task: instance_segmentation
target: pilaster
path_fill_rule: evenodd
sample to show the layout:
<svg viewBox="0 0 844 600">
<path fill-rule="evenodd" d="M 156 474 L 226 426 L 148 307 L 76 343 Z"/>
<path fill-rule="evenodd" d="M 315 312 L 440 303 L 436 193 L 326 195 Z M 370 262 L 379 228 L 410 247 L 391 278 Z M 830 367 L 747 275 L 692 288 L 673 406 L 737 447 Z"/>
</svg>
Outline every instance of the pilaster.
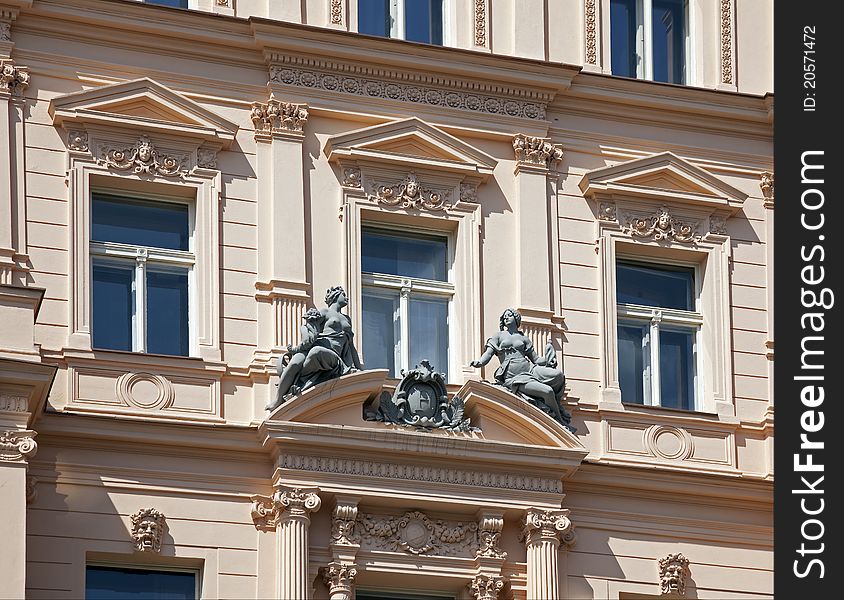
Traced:
<svg viewBox="0 0 844 600">
<path fill-rule="evenodd" d="M 11 285 L 24 283 L 20 273 L 26 270 L 27 263 L 24 214 L 22 209 L 25 199 L 23 185 L 24 180 L 23 161 L 24 152 L 23 127 L 24 92 L 29 85 L 30 75 L 26 68 L 9 59 L 0 58 L 0 284 Z M 0 29 L 0 38 L 5 34 Z"/>
<path fill-rule="evenodd" d="M 523 520 L 522 537 L 527 549 L 527 597 L 536 600 L 557 600 L 561 599 L 560 578 L 560 562 L 559 551 L 561 542 L 570 545 L 574 540 L 573 526 L 568 516 L 570 511 L 566 509 L 544 510 L 531 508 L 527 512 Z"/>
</svg>

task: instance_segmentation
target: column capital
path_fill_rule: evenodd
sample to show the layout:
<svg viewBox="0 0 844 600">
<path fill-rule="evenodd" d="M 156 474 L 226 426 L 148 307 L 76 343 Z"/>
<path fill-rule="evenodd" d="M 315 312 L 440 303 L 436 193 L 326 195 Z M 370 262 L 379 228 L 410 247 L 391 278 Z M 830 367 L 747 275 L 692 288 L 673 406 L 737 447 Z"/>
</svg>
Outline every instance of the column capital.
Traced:
<svg viewBox="0 0 844 600">
<path fill-rule="evenodd" d="M 14 95 L 20 96 L 29 85 L 30 77 L 28 70 L 24 67 L 15 66 L 14 62 L 10 60 L 2 60 L 0 63 L 0 95 L 4 92 Z"/>
<path fill-rule="evenodd" d="M 310 513 L 318 511 L 321 505 L 321 500 L 318 496 L 319 488 L 289 488 L 285 486 L 278 486 L 272 496 L 255 495 L 251 497 L 252 503 L 252 516 L 256 526 L 260 529 L 274 529 L 279 523 L 294 519 L 300 519 L 308 521 Z"/>
<path fill-rule="evenodd" d="M 527 512 L 523 520 L 521 538 L 528 546 L 542 542 L 550 542 L 557 546 L 562 542 L 570 546 L 574 541 L 573 525 L 568 516 L 570 512 L 568 509 L 547 510 L 532 508 L 527 510 Z"/>
<path fill-rule="evenodd" d="M 28 459 L 34 456 L 37 451 L 37 444 L 34 439 L 37 434 L 32 430 L 8 430 L 4 431 L 0 431 L 0 462 L 9 462 L 26 464 Z"/>
<path fill-rule="evenodd" d="M 550 138 L 537 137 L 519 133 L 514 136 L 512 144 L 514 149 L 517 166 L 517 171 L 522 167 L 531 167 L 549 170 L 556 166 L 563 159 L 563 148 L 559 145 L 553 144 Z"/>
<path fill-rule="evenodd" d="M 250 116 L 254 126 L 256 141 L 270 141 L 275 137 L 285 137 L 301 141 L 304 136 L 304 127 L 309 116 L 307 105 L 280 101 L 271 97 L 267 103 L 256 102 L 252 104 Z"/>
<path fill-rule="evenodd" d="M 330 600 L 352 600 L 353 596 L 352 592 L 353 588 L 354 580 L 357 574 L 357 567 L 353 564 L 343 564 L 339 562 L 330 562 L 322 571 L 323 580 L 328 587 Z"/>
<path fill-rule="evenodd" d="M 472 596 L 475 600 L 497 600 L 499 592 L 504 588 L 505 581 L 504 577 L 496 575 L 490 575 L 481 573 L 475 576 L 469 585 Z"/>
</svg>

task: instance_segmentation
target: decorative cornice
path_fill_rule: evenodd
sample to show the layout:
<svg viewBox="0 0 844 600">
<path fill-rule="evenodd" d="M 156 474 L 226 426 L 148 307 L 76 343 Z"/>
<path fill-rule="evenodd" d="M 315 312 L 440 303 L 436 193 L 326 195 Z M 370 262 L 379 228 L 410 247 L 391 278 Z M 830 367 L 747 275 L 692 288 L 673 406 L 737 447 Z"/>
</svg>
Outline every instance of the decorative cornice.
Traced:
<svg viewBox="0 0 844 600">
<path fill-rule="evenodd" d="M 145 174 L 172 177 L 182 176 L 188 172 L 188 155 L 171 155 L 162 153 L 157 149 L 148 136 L 142 134 L 134 146 L 130 147 L 123 146 L 105 145 L 100 147 L 97 162 L 120 171 L 130 171 L 136 174 Z"/>
<path fill-rule="evenodd" d="M 346 94 L 406 102 L 414 104 L 535 120 L 544 120 L 546 105 L 551 98 L 550 94 L 533 94 L 541 97 L 536 100 L 526 100 L 518 94 L 507 95 L 486 90 L 489 86 L 463 80 L 396 72 L 383 69 L 349 65 L 318 59 L 307 59 L 285 56 L 277 56 L 279 64 L 270 65 L 269 76 L 271 83 Z"/>
<path fill-rule="evenodd" d="M 761 173 L 760 180 L 760 186 L 764 199 L 764 206 L 767 208 L 774 208 L 774 174 L 768 171 Z"/>
<path fill-rule="evenodd" d="M 597 65 L 597 17 L 596 0 L 585 0 L 585 39 L 586 43 L 585 62 L 588 64 Z"/>
<path fill-rule="evenodd" d="M 421 185 L 415 173 L 409 173 L 403 181 L 390 185 L 377 186 L 372 193 L 368 196 L 370 201 L 389 207 L 399 206 L 406 209 L 424 209 L 432 211 L 443 210 L 446 206 L 446 201 L 450 194 L 445 190 L 433 190 Z"/>
<path fill-rule="evenodd" d="M 381 461 L 285 454 L 280 459 L 280 468 L 301 471 L 310 471 L 349 475 L 386 478 L 390 479 L 452 484 L 499 489 L 509 489 L 529 492 L 562 493 L 562 485 L 559 478 L 530 476 L 518 474 L 496 473 L 485 471 L 474 471 L 429 465 L 423 467 Z"/>
<path fill-rule="evenodd" d="M 131 520 L 132 528 L 131 533 L 134 543 L 136 551 L 141 552 L 148 552 L 159 553 L 161 549 L 161 545 L 166 525 L 166 520 L 164 514 L 153 508 L 144 508 L 139 510 L 131 516 Z"/>
<path fill-rule="evenodd" d="M 499 594 L 503 588 L 506 580 L 501 576 L 482 574 L 478 574 L 469 585 L 470 592 L 475 600 L 497 600 Z"/>
<path fill-rule="evenodd" d="M 474 0 L 474 40 L 476 46 L 485 47 L 487 42 L 487 33 L 486 0 Z"/>
<path fill-rule="evenodd" d="M 504 523 L 503 516 L 499 515 L 484 515 L 480 520 L 478 533 L 479 547 L 476 553 L 477 557 L 502 559 L 506 559 L 507 553 L 501 549 L 500 545 L 501 534 Z"/>
<path fill-rule="evenodd" d="M 37 450 L 37 444 L 34 439 L 36 432 L 31 430 L 12 430 L 8 431 L 0 431 L 0 462 L 24 462 L 36 454 Z"/>
<path fill-rule="evenodd" d="M 254 126 L 256 139 L 266 138 L 273 133 L 281 132 L 302 134 L 309 115 L 307 105 L 279 101 L 272 98 L 265 104 L 261 103 L 253 103 L 251 109 L 251 119 Z"/>
<path fill-rule="evenodd" d="M 344 564 L 335 561 L 328 564 L 322 571 L 323 581 L 329 589 L 330 600 L 350 600 L 353 598 L 352 591 L 355 579 L 357 575 L 357 569 L 355 565 Z"/>
<path fill-rule="evenodd" d="M 22 95 L 24 90 L 28 87 L 30 79 L 30 75 L 28 71 L 25 67 L 16 67 L 12 61 L 0 61 L 0 92 L 5 92 L 18 96 Z"/>
<path fill-rule="evenodd" d="M 549 169 L 553 167 L 563 159 L 563 150 L 561 146 L 553 144 L 549 138 L 545 138 L 530 136 L 523 134 L 517 134 L 514 138 L 512 144 L 514 149 L 516 162 L 523 165 L 530 165 L 543 167 Z"/>
<path fill-rule="evenodd" d="M 685 596 L 685 589 L 686 581 L 689 575 L 689 560 L 681 553 L 670 554 L 663 558 L 659 559 L 658 564 L 660 580 L 660 585 L 662 594 L 675 594 L 679 596 Z"/>
<path fill-rule="evenodd" d="M 321 505 L 321 500 L 318 494 L 318 488 L 290 488 L 278 487 L 272 497 L 257 495 L 251 497 L 252 503 L 251 514 L 256 528 L 273 530 L 281 521 L 289 519 L 309 519 L 310 513 L 318 511 Z"/>
<path fill-rule="evenodd" d="M 571 512 L 567 509 L 545 510 L 532 508 L 528 510 L 522 523 L 521 539 L 529 545 L 541 542 L 551 542 L 558 546 L 561 541 L 568 545 L 574 543 L 573 526 L 568 516 Z"/>
<path fill-rule="evenodd" d="M 733 71 L 732 66 L 733 62 L 732 41 L 732 14 L 733 0 L 721 0 L 720 4 L 721 36 L 721 82 L 725 84 L 733 84 Z"/>
</svg>

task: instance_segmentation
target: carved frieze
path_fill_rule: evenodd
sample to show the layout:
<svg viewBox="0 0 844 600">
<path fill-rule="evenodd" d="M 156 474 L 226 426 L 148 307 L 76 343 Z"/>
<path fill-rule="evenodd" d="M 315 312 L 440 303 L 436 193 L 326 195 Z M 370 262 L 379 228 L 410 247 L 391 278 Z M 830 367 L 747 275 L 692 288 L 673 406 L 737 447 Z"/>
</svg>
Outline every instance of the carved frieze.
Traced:
<svg viewBox="0 0 844 600">
<path fill-rule="evenodd" d="M 373 188 L 373 193 L 368 194 L 370 201 L 386 206 L 397 206 L 407 209 L 421 209 L 436 211 L 444 209 L 450 194 L 447 190 L 436 190 L 421 185 L 415 173 L 409 173 L 403 181 L 388 185 L 381 185 Z"/>
<path fill-rule="evenodd" d="M 159 553 L 160 551 L 166 525 L 166 520 L 164 514 L 153 508 L 144 508 L 139 510 L 131 516 L 131 522 L 132 526 L 131 533 L 134 543 L 136 551 L 141 552 L 148 552 Z"/>
<path fill-rule="evenodd" d="M 505 581 L 504 577 L 500 576 L 483 574 L 478 574 L 469 585 L 470 592 L 475 600 L 497 600 L 499 594 L 504 587 Z"/>
<path fill-rule="evenodd" d="M 22 95 L 23 91 L 28 87 L 30 79 L 30 75 L 26 68 L 15 66 L 12 61 L 0 61 L 0 92 L 7 92 L 13 95 Z"/>
<path fill-rule="evenodd" d="M 483 47 L 486 46 L 487 36 L 486 30 L 487 28 L 486 5 L 486 0 L 474 0 L 474 35 L 475 45 Z"/>
<path fill-rule="evenodd" d="M 166 154 L 157 149 L 148 136 L 142 134 L 134 146 L 129 147 L 107 144 L 100 147 L 96 162 L 121 171 L 130 171 L 136 174 L 160 175 L 170 177 L 183 175 L 188 170 L 188 155 L 180 155 Z"/>
<path fill-rule="evenodd" d="M 689 575 L 689 560 L 681 553 L 670 554 L 663 558 L 659 559 L 658 564 L 661 590 L 662 594 L 674 594 L 680 596 L 685 596 L 685 591 L 686 581 Z"/>
<path fill-rule="evenodd" d="M 343 7 L 342 8 L 343 2 L 342 0 L 330 0 L 330 24 L 337 25 L 342 25 Z"/>
<path fill-rule="evenodd" d="M 365 419 L 369 420 L 414 427 L 418 429 L 444 429 L 452 431 L 479 431 L 477 427 L 472 427 L 469 419 L 464 417 L 465 404 L 459 397 L 449 398 L 443 374 L 435 372 L 428 360 L 424 360 L 409 372 L 402 371 L 403 378 L 397 386 L 394 394 L 383 392 L 378 402 L 377 409 L 365 410 Z"/>
<path fill-rule="evenodd" d="M 721 81 L 725 84 L 732 84 L 733 80 L 732 65 L 733 61 L 732 50 L 732 14 L 733 0 L 720 0 L 721 40 Z"/>
<path fill-rule="evenodd" d="M 463 82 L 453 81 L 453 87 L 436 85 L 432 78 L 385 72 L 358 74 L 362 71 L 373 71 L 356 66 L 336 64 L 328 61 L 322 61 L 319 69 L 297 64 L 301 62 L 315 63 L 286 56 L 280 58 L 291 64 L 275 64 L 270 67 L 270 82 L 346 94 L 406 102 L 414 104 L 535 120 L 545 120 L 547 98 L 540 101 L 525 100 L 515 96 L 508 96 L 485 92 L 480 85 L 467 85 Z M 462 89 L 464 85 L 470 89 Z"/>
<path fill-rule="evenodd" d="M 253 123 L 256 137 L 276 132 L 283 132 L 302 133 L 309 116 L 307 105 L 279 101 L 271 98 L 266 104 L 260 103 L 253 103 L 251 109 L 251 119 Z"/>
<path fill-rule="evenodd" d="M 596 4 L 597 0 L 585 0 L 585 37 L 586 43 L 585 62 L 588 64 L 597 65 L 597 11 Z"/>
<path fill-rule="evenodd" d="M 530 136 L 523 134 L 517 134 L 513 140 L 513 146 L 517 163 L 528 165 L 539 166 L 550 169 L 557 165 L 563 159 L 563 151 L 561 146 L 553 144 L 549 138 L 545 138 Z"/>
<path fill-rule="evenodd" d="M 291 488 L 287 489 L 278 488 L 272 497 L 257 495 L 251 497 L 252 503 L 251 514 L 256 528 L 273 530 L 281 520 L 287 518 L 309 518 L 310 513 L 318 511 L 321 505 L 321 500 L 316 489 Z"/>
<path fill-rule="evenodd" d="M 503 529 L 504 521 L 502 515 L 484 515 L 480 521 L 478 533 L 479 542 L 479 546 L 476 552 L 476 557 L 504 559 L 507 557 L 507 553 L 501 549 L 500 545 L 501 533 Z"/>
<path fill-rule="evenodd" d="M 388 515 L 362 514 L 358 517 L 362 547 L 369 549 L 393 552 L 403 552 L 415 555 L 457 556 L 470 557 L 477 546 L 478 523 L 438 520 L 433 520 L 420 511 L 410 511 L 400 517 Z"/>
<path fill-rule="evenodd" d="M 37 444 L 34 439 L 36 432 L 31 430 L 12 430 L 8 431 L 0 431 L 0 462 L 24 462 L 35 455 L 37 451 Z"/>
</svg>

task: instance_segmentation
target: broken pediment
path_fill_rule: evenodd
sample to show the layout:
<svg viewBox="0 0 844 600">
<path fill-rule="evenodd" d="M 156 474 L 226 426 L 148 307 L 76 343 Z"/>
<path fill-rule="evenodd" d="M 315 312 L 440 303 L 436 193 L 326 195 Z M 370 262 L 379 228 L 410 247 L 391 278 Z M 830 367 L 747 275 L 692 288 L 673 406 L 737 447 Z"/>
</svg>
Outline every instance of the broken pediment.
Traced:
<svg viewBox="0 0 844 600">
<path fill-rule="evenodd" d="M 202 139 L 209 142 L 215 141 L 226 147 L 233 141 L 238 126 L 188 98 L 148 78 L 143 78 L 126 82 L 111 84 L 54 98 L 50 103 L 49 112 L 54 124 L 66 127 L 73 125 L 97 126 L 138 129 L 147 132 Z"/>
<path fill-rule="evenodd" d="M 696 205 L 703 207 L 728 209 L 734 212 L 740 209 L 747 197 L 745 193 L 724 182 L 703 169 L 669 152 L 660 154 L 590 171 L 583 176 L 579 184 L 580 188 L 586 197 L 607 200 L 652 200 L 664 203 Z"/>
<path fill-rule="evenodd" d="M 477 175 L 484 179 L 489 176 L 497 163 L 494 158 L 473 146 L 418 118 L 413 117 L 393 122 L 372 126 L 330 137 L 325 144 L 324 151 L 329 160 L 337 162 L 354 162 L 358 163 L 375 162 L 412 166 L 416 168 L 429 168 L 443 171 Z"/>
</svg>

